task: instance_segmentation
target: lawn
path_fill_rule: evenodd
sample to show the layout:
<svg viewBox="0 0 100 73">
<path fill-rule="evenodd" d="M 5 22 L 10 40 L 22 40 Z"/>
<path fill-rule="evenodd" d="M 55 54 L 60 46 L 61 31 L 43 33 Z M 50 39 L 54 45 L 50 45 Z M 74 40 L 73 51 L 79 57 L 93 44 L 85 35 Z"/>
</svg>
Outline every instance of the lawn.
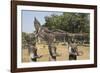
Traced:
<svg viewBox="0 0 100 73">
<path fill-rule="evenodd" d="M 38 55 L 42 55 L 42 56 L 40 59 L 39 57 L 37 61 L 39 62 L 43 61 L 41 62 L 48 61 L 49 61 L 50 57 L 47 45 L 45 44 L 37 44 L 36 47 L 38 47 L 37 53 Z M 68 54 L 69 56 L 68 51 L 68 45 L 62 45 L 62 43 L 60 43 L 54 46 L 58 47 L 57 48 L 57 53 L 61 55 L 59 56 L 57 56 L 57 61 L 61 61 L 68 60 Z M 89 56 L 90 53 L 89 50 L 90 52 L 90 47 L 88 46 L 80 45 L 79 47 L 78 45 L 78 50 L 83 52 L 83 55 L 82 56 L 78 56 L 78 60 L 85 60 L 89 59 L 90 54 Z M 22 62 L 29 62 L 30 60 L 28 59 L 30 59 L 28 51 L 28 49 L 22 49 Z"/>
</svg>

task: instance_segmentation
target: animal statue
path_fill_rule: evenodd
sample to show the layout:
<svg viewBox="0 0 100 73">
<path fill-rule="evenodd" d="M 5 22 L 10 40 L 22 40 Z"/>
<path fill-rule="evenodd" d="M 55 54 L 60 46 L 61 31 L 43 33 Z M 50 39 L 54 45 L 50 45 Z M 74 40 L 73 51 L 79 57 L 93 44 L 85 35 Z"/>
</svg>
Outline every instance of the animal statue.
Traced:
<svg viewBox="0 0 100 73">
<path fill-rule="evenodd" d="M 54 31 L 50 30 L 46 27 L 41 26 L 39 22 L 35 17 L 34 20 L 34 25 L 35 29 L 36 33 L 35 31 L 35 36 L 36 38 L 39 37 L 43 39 L 45 42 L 46 40 L 47 46 L 48 44 L 49 53 L 52 59 L 55 60 L 56 60 L 56 56 L 58 55 L 56 52 L 56 48 L 54 44 L 55 38 L 59 36 L 61 37 L 62 36 L 66 36 L 65 32 L 61 31 Z"/>
<path fill-rule="evenodd" d="M 49 53 L 52 59 L 55 60 L 56 60 L 56 56 L 55 58 L 56 54 L 56 50 L 52 48 L 55 46 L 53 45 L 54 37 L 54 36 L 50 30 L 47 29 L 49 28 L 43 27 L 41 26 L 39 22 L 36 18 L 34 18 L 34 22 L 35 32 L 36 30 L 35 36 L 36 38 L 39 37 L 43 39 L 45 42 L 46 40 L 47 46 L 48 44 Z"/>
<path fill-rule="evenodd" d="M 41 38 L 47 43 L 48 47 L 49 53 L 52 59 L 55 61 L 56 59 L 57 54 L 55 45 L 54 44 L 55 38 L 56 38 L 60 39 L 57 37 L 61 37 L 59 38 L 63 37 L 64 38 L 64 42 L 66 42 L 66 38 L 67 38 L 67 42 L 71 40 L 69 40 L 71 36 L 72 38 L 71 39 L 74 37 L 79 35 L 80 37 L 80 34 L 75 34 L 69 33 L 59 29 L 60 30 L 53 31 L 55 30 L 50 30 L 46 27 L 41 26 L 40 22 L 36 19 L 36 18 L 35 16 L 34 21 L 35 32 L 35 36 L 36 38 L 40 37 Z M 68 38 L 69 38 L 69 39 L 68 39 Z"/>
</svg>

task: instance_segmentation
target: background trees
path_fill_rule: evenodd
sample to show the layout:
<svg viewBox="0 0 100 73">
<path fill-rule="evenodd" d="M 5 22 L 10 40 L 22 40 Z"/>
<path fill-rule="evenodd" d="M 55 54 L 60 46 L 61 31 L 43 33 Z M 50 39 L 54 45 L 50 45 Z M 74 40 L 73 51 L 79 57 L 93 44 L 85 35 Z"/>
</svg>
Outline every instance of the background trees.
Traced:
<svg viewBox="0 0 100 73">
<path fill-rule="evenodd" d="M 51 16 L 46 16 L 45 19 L 46 23 L 42 26 L 48 27 L 48 28 L 53 30 L 58 29 L 60 29 L 70 33 L 71 33 L 75 34 L 73 33 L 82 34 L 86 37 L 83 38 L 82 36 L 80 37 L 78 35 L 78 40 L 80 38 L 81 40 L 86 39 L 86 40 L 89 44 L 89 35 L 90 31 L 89 33 L 90 27 L 90 20 L 89 22 L 90 18 L 89 15 L 90 17 L 89 13 L 73 13 L 69 12 L 71 13 L 67 12 L 65 12 L 60 15 L 56 15 L 52 14 Z M 85 35 L 86 32 L 87 35 Z"/>
<path fill-rule="evenodd" d="M 24 49 L 30 47 L 28 46 L 34 44 L 36 39 L 35 38 L 34 34 L 32 33 L 30 33 L 22 32 L 22 48 Z"/>
<path fill-rule="evenodd" d="M 49 28 L 50 29 L 60 29 L 68 32 L 75 33 L 84 32 L 89 33 L 89 14 L 87 13 L 71 13 L 65 12 L 60 15 L 56 15 L 46 16 L 45 19 L 46 23 L 42 26 L 45 26 Z"/>
</svg>

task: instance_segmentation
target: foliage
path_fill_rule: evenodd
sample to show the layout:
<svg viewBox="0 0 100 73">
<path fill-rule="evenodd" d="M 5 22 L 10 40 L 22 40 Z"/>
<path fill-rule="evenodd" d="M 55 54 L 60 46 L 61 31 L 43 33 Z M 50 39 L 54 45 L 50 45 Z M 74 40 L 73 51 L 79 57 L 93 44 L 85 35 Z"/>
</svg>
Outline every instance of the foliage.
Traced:
<svg viewBox="0 0 100 73">
<path fill-rule="evenodd" d="M 90 33 L 89 35 L 90 31 L 89 33 L 90 27 L 90 23 L 89 19 L 90 21 L 90 17 L 89 13 L 73 13 L 69 12 L 71 13 L 67 12 L 65 12 L 60 15 L 54 15 L 54 14 L 50 16 L 46 16 L 45 19 L 46 22 L 43 26 L 49 27 L 48 28 L 53 30 L 58 29 L 71 33 L 87 33 L 88 34 L 85 38 L 89 43 L 89 39 Z"/>
<path fill-rule="evenodd" d="M 35 37 L 33 33 L 28 33 L 22 32 L 22 48 L 28 48 L 30 44 L 31 45 L 35 43 Z"/>
<path fill-rule="evenodd" d="M 60 15 L 56 15 L 46 16 L 45 19 L 46 23 L 42 26 L 45 26 L 49 28 L 50 29 L 59 29 L 69 32 L 74 33 L 85 32 L 89 33 L 89 14 L 87 13 L 71 13 L 65 12 Z"/>
</svg>

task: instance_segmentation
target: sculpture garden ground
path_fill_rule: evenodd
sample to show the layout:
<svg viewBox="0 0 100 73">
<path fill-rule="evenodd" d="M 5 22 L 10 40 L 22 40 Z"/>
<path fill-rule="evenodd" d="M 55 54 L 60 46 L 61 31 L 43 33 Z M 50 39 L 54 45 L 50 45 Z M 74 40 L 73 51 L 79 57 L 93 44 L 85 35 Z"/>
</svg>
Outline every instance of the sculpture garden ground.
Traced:
<svg viewBox="0 0 100 73">
<path fill-rule="evenodd" d="M 43 61 L 41 62 L 49 61 L 49 56 L 50 58 L 49 52 L 47 46 L 48 45 L 41 44 L 37 44 L 38 49 L 37 52 L 39 55 L 44 55 L 36 61 L 40 62 Z M 64 43 L 59 43 L 59 45 L 56 45 L 57 49 L 57 53 L 61 54 L 59 55 L 61 56 L 57 56 L 57 61 L 66 61 L 67 60 L 68 62 L 68 46 L 64 45 L 61 45 Z M 79 45 L 78 48 L 79 51 L 83 51 L 84 54 L 82 56 L 78 56 L 78 60 L 85 60 L 89 59 L 90 54 L 89 56 L 90 52 L 89 54 L 89 45 L 83 44 L 85 45 Z M 29 62 L 29 58 L 31 58 L 29 56 L 28 49 L 23 49 L 22 52 L 23 52 L 22 55 L 22 62 Z"/>
</svg>

